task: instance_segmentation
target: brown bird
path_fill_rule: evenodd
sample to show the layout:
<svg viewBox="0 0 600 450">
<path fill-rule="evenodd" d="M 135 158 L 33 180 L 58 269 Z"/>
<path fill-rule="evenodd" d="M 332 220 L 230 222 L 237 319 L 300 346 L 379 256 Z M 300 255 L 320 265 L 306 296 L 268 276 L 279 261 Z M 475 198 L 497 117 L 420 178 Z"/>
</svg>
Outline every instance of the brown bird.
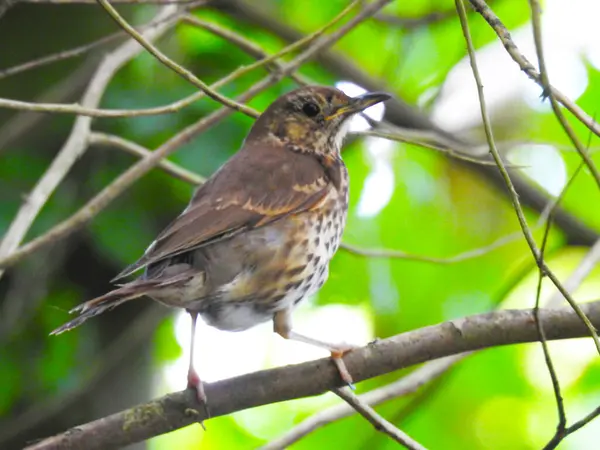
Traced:
<svg viewBox="0 0 600 450">
<path fill-rule="evenodd" d="M 323 342 L 292 331 L 291 313 L 298 303 L 321 288 L 328 276 L 328 265 L 338 248 L 345 224 L 348 206 L 348 172 L 339 154 L 350 116 L 391 97 L 383 93 L 369 93 L 353 98 L 334 88 L 310 86 L 292 91 L 273 102 L 254 124 L 241 149 L 195 192 L 188 206 L 154 241 L 139 260 L 121 272 L 113 281 L 127 276 L 144 267 L 143 275 L 102 296 L 81 304 L 72 310 L 80 315 L 51 333 L 58 334 L 76 327 L 88 319 L 127 301 L 146 295 L 163 304 L 186 309 L 192 317 L 191 353 L 187 386 L 196 389 L 198 399 L 206 405 L 204 390 L 193 364 L 195 324 L 199 313 L 208 324 L 223 330 L 240 331 L 273 319 L 274 331 L 284 338 L 305 342 L 329 350 L 343 380 L 348 383 L 352 381 L 341 357 L 352 347 Z"/>
</svg>

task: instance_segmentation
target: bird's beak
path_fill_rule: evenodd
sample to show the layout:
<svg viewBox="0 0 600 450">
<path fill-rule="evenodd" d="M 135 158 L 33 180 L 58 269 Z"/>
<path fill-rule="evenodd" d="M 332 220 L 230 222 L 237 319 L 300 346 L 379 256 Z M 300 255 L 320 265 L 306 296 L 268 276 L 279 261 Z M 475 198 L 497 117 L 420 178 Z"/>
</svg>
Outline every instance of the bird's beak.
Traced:
<svg viewBox="0 0 600 450">
<path fill-rule="evenodd" d="M 325 120 L 329 120 L 341 116 L 348 116 L 362 111 L 376 104 L 387 100 L 391 98 L 391 95 L 383 92 L 370 92 L 350 99 L 346 105 L 342 105 L 334 110 L 329 116 L 325 117 Z"/>
</svg>

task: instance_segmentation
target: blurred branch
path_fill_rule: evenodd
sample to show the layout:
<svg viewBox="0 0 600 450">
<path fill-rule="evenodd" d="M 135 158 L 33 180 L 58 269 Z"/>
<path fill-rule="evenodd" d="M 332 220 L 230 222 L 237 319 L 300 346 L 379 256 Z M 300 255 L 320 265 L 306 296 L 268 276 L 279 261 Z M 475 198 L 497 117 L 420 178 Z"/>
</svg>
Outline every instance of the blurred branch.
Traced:
<svg viewBox="0 0 600 450">
<path fill-rule="evenodd" d="M 127 326 L 102 353 L 93 358 L 75 387 L 58 395 L 53 394 L 44 399 L 40 399 L 29 408 L 2 422 L 0 429 L 0 448 L 5 448 L 6 442 L 13 442 L 20 435 L 24 435 L 39 424 L 54 417 L 59 417 L 79 402 L 86 396 L 93 392 L 95 387 L 104 379 L 113 375 L 116 367 L 122 364 L 147 341 L 168 312 L 168 310 L 157 305 L 152 305 L 132 321 Z"/>
<path fill-rule="evenodd" d="M 4 15 L 4 14 L 19 0 L 0 0 L 0 20 Z"/>
<path fill-rule="evenodd" d="M 599 354 L 600 352 L 600 340 L 595 329 L 578 304 L 563 286 L 560 281 L 547 265 L 541 255 L 526 219 L 517 193 L 507 170 L 496 148 L 489 118 L 481 78 L 478 69 L 474 47 L 472 42 L 467 18 L 463 0 L 455 0 L 456 6 L 467 47 L 473 75 L 475 79 L 485 133 L 493 157 L 508 189 L 510 198 L 522 231 L 537 265 L 552 282 L 561 293 L 588 329 Z"/>
<path fill-rule="evenodd" d="M 4 69 L 0 70 L 0 80 L 29 70 L 37 68 L 56 62 L 83 55 L 84 54 L 94 49 L 116 40 L 117 38 L 125 36 L 124 32 L 120 31 L 109 35 L 84 45 L 79 46 L 71 49 L 61 51 L 35 59 Z"/>
<path fill-rule="evenodd" d="M 136 143 L 117 136 L 98 132 L 92 132 L 89 137 L 88 142 L 91 145 L 105 146 L 117 148 L 140 158 L 148 157 L 152 152 L 148 149 Z M 194 185 L 198 185 L 204 182 L 205 178 L 174 163 L 165 159 L 159 162 L 157 166 L 176 178 Z"/>
<path fill-rule="evenodd" d="M 355 410 L 374 426 L 375 429 L 385 434 L 398 443 L 411 450 L 425 450 L 425 448 L 381 416 L 373 409 L 368 405 L 362 402 L 360 398 L 355 395 L 348 387 L 331 389 L 333 392 L 345 401 Z"/>
<path fill-rule="evenodd" d="M 422 386 L 437 378 L 459 361 L 471 353 L 464 353 L 429 361 L 397 381 L 363 394 L 359 396 L 360 401 L 365 404 L 373 406 L 414 392 Z M 285 434 L 263 446 L 259 450 L 283 450 L 310 433 L 328 424 L 352 415 L 356 412 L 353 408 L 346 404 L 340 404 L 318 412 L 289 430 Z"/>
<path fill-rule="evenodd" d="M 526 75 L 536 83 L 542 87 L 545 95 L 551 95 L 567 109 L 582 123 L 596 135 L 600 137 L 600 125 L 582 109 L 565 95 L 552 86 L 544 82 L 540 73 L 536 71 L 534 67 L 519 49 L 514 42 L 508 30 L 499 18 L 491 9 L 484 0 L 468 0 L 474 9 L 481 15 L 495 32 L 508 53 Z M 600 175 L 596 181 L 600 184 Z"/>
<path fill-rule="evenodd" d="M 566 436 L 575 432 L 589 423 L 597 417 L 600 416 L 600 405 L 590 413 L 580 420 L 565 429 L 563 435 L 556 435 L 542 450 L 552 450 L 556 448 Z"/>
<path fill-rule="evenodd" d="M 566 119 L 557 100 L 555 92 L 550 83 L 544 55 L 542 37 L 540 18 L 541 14 L 539 3 L 534 0 L 529 0 L 532 11 L 532 23 L 535 47 L 538 61 L 541 85 L 543 89 L 543 96 L 549 99 L 554 114 L 575 148 L 590 171 L 600 190 L 600 173 L 594 163 L 589 153 L 585 148 Z M 588 118 L 595 123 L 594 118 Z"/>
<path fill-rule="evenodd" d="M 188 70 L 176 63 L 162 52 L 133 28 L 116 10 L 107 0 L 97 0 L 118 25 L 122 28 L 161 63 L 198 88 L 208 96 L 214 100 L 234 110 L 245 114 L 253 118 L 257 118 L 260 114 L 252 108 L 234 101 L 212 89 Z"/>
<path fill-rule="evenodd" d="M 149 155 L 131 167 L 68 219 L 56 225 L 46 233 L 15 250 L 7 256 L 0 255 L 0 268 L 5 268 L 15 264 L 24 257 L 54 241 L 64 238 L 83 226 L 148 171 L 157 165 L 160 161 L 194 136 L 207 129 L 227 116 L 232 112 L 228 107 L 220 109 L 191 125 L 170 139 Z M 333 44 L 360 23 L 386 5 L 392 0 L 378 0 L 365 6 L 353 17 L 335 31 L 318 39 L 303 52 L 291 61 L 283 66 L 280 72 L 268 76 L 251 87 L 237 99 L 238 103 L 244 102 L 276 83 L 287 74 L 292 73 L 300 66 L 323 49 Z M 223 83 L 230 79 L 235 72 L 212 85 L 210 89 L 214 89 L 218 83 Z M 348 7 L 332 21 L 339 21 L 342 15 L 348 12 Z"/>
<path fill-rule="evenodd" d="M 378 340 L 364 347 L 352 351 L 343 358 L 356 382 L 438 358 L 496 346 L 537 341 L 538 337 L 532 310 L 504 310 L 485 314 L 476 315 L 408 332 L 383 340 Z M 30 446 L 28 450 L 42 450 L 62 448 L 91 450 L 122 446 L 147 439 L 206 419 L 193 391 L 189 390 L 170 394 L 155 400 L 74 428 Z M 321 394 L 343 384 L 329 357 L 309 362 L 257 372 L 205 385 L 213 418 L 257 406 Z M 589 332 L 570 307 L 545 309 L 540 312 L 540 319 L 546 329 L 549 340 L 589 336 Z M 600 326 L 600 300 L 581 306 L 596 326 Z"/>
<path fill-rule="evenodd" d="M 566 290 L 572 293 L 579 287 L 584 280 L 598 264 L 600 261 L 600 239 L 598 239 L 585 255 L 579 264 L 563 284 Z M 547 306 L 552 307 L 560 305 L 563 298 L 560 292 L 555 292 L 552 297 L 548 301 Z"/>
<path fill-rule="evenodd" d="M 120 4 L 139 4 L 176 5 L 186 5 L 197 2 L 197 0 L 111 0 L 111 3 Z M 98 0 L 16 0 L 23 3 L 46 4 L 55 4 L 59 5 L 70 4 L 97 4 Z M 212 0 L 205 0 L 204 3 L 208 3 Z"/>
<path fill-rule="evenodd" d="M 77 68 L 68 75 L 42 93 L 35 101 L 43 102 L 60 101 L 64 99 L 71 99 L 80 96 L 80 93 L 87 87 L 90 77 L 97 69 L 98 61 L 97 57 L 90 57 Z M 48 116 L 46 116 L 27 111 L 23 111 L 15 115 L 5 122 L 0 129 L 0 152 L 7 150 L 9 145 L 48 118 Z"/>
<path fill-rule="evenodd" d="M 87 139 L 91 129 L 91 118 L 79 116 L 75 121 L 68 139 L 45 173 L 38 181 L 19 210 L 0 243 L 0 259 L 8 256 L 16 250 L 38 214 L 50 196 L 85 150 Z M 98 66 L 82 98 L 82 104 L 87 107 L 94 107 L 99 103 L 108 84 L 118 69 L 142 50 L 134 41 L 128 41 L 106 56 Z M 167 30 L 171 22 L 166 21 L 158 25 L 147 29 L 146 36 L 151 39 L 155 39 Z M 177 8 L 173 6 L 162 8 L 156 18 L 164 18 L 175 15 Z M 0 269 L 0 277 L 4 271 Z"/>
<path fill-rule="evenodd" d="M 4 78 L 60 61 L 79 56 L 84 54 L 96 48 L 116 40 L 121 37 L 126 37 L 127 33 L 122 30 L 106 36 L 89 43 L 70 49 L 61 51 L 25 62 L 5 69 L 0 70 L 0 80 Z M 201 6 L 207 4 L 209 0 L 198 0 L 190 1 L 188 0 L 180 10 L 187 11 Z M 166 19 L 164 18 L 157 19 L 140 26 L 140 32 L 149 27 L 157 25 Z M 97 0 L 91 0 L 91 3 L 97 4 Z M 27 0 L 19 0 L 23 2 Z M 111 3 L 119 3 L 114 1 Z"/>
<path fill-rule="evenodd" d="M 367 136 L 377 137 L 389 140 L 416 145 L 429 149 L 441 152 L 451 157 L 465 161 L 474 164 L 491 166 L 495 166 L 495 162 L 486 160 L 474 156 L 470 156 L 467 151 L 457 149 L 457 143 L 452 143 L 447 140 L 440 142 L 437 138 L 442 136 L 430 135 L 418 136 L 422 133 L 404 130 L 392 131 L 381 129 L 364 130 L 356 134 Z M 472 146 L 469 151 L 472 154 L 478 151 Z M 487 151 L 487 148 L 481 150 Z"/>
<path fill-rule="evenodd" d="M 373 19 L 379 22 L 402 28 L 407 30 L 411 30 L 436 23 L 441 22 L 454 17 L 454 10 L 449 10 L 447 11 L 434 11 L 418 17 L 402 17 L 390 14 L 382 13 L 374 15 Z"/>
<path fill-rule="evenodd" d="M 362 248 L 346 243 L 342 243 L 340 247 L 345 250 L 353 254 L 361 256 L 379 258 L 391 258 L 404 259 L 413 261 L 440 264 L 452 264 L 485 255 L 496 249 L 501 247 L 507 244 L 521 239 L 523 236 L 521 232 L 516 232 L 501 237 L 487 246 L 477 248 L 457 254 L 453 256 L 445 257 L 432 257 L 428 256 L 411 254 L 400 250 L 386 249 L 378 249 Z"/>
<path fill-rule="evenodd" d="M 266 59 L 265 67 L 275 71 L 281 70 L 283 64 L 276 60 L 259 46 L 253 42 L 247 39 L 243 36 L 231 30 L 223 28 L 215 23 L 204 21 L 192 15 L 187 15 L 182 18 L 182 21 L 188 24 L 208 31 L 232 43 L 250 55 L 258 59 Z M 306 78 L 298 74 L 292 73 L 287 75 L 299 85 L 305 85 L 310 83 Z M 290 48 L 288 45 L 287 49 L 275 53 L 281 57 L 283 51 L 288 52 Z"/>
<path fill-rule="evenodd" d="M 587 151 L 581 143 L 564 116 L 551 88 L 544 57 L 541 26 L 541 8 L 538 0 L 529 0 L 532 16 L 532 25 L 535 45 L 542 85 L 545 93 L 549 99 L 554 113 L 564 130 L 575 147 L 600 188 L 600 176 Z M 542 280 L 546 274 L 540 267 L 536 304 L 534 312 L 547 367 L 552 383 L 557 407 L 558 421 L 555 433 L 545 448 L 547 449 L 554 448 L 573 431 L 567 431 L 567 418 L 559 381 L 546 341 L 544 328 L 539 319 L 539 306 Z M 543 260 L 544 250 L 549 232 L 547 228 L 544 238 L 541 255 Z M 576 176 L 579 170 L 573 175 Z M 592 248 L 597 247 L 596 243 Z M 570 291 L 565 287 L 568 293 Z"/>
<path fill-rule="evenodd" d="M 205 89 L 201 90 L 185 98 L 164 106 L 132 110 L 114 109 L 108 110 L 88 107 L 77 105 L 32 103 L 8 99 L 0 99 L 0 107 L 37 112 L 62 113 L 84 115 L 91 117 L 134 117 L 165 114 L 175 112 L 199 100 L 208 94 Z M 248 73 L 257 68 L 265 66 L 277 69 L 283 67 L 276 59 L 310 44 L 322 36 L 324 32 L 348 14 L 361 0 L 355 0 L 331 21 L 323 27 L 291 44 L 272 55 L 268 55 L 261 50 L 261 52 L 265 57 L 256 62 L 249 65 L 240 67 L 212 85 L 206 87 L 213 95 L 221 96 L 214 90 L 239 77 Z M 186 21 L 214 32 L 233 41 L 240 45 L 244 38 L 229 31 L 224 30 L 216 25 L 203 22 L 190 16 Z M 252 48 L 253 53 L 257 54 L 257 46 L 246 40 L 244 49 Z M 246 113 L 255 118 L 258 114 L 255 110 L 246 109 Z M 290 72 L 291 76 L 299 83 L 303 83 L 300 78 L 295 76 Z M 204 86 L 204 84 L 183 68 L 182 69 Z M 129 26 L 134 33 L 139 34 Z"/>
<path fill-rule="evenodd" d="M 266 11 L 262 2 L 239 0 L 214 0 L 208 6 L 227 13 L 230 16 L 252 24 L 268 31 L 288 42 L 296 41 L 305 37 L 303 33 L 286 24 Z M 336 51 L 328 50 L 315 55 L 315 60 L 326 69 L 336 74 L 341 78 L 352 81 L 368 90 L 394 92 L 393 87 L 383 85 L 381 81 L 374 78 Z M 456 138 L 437 127 L 427 116 L 406 103 L 396 96 L 394 98 L 386 102 L 385 118 L 391 117 L 395 120 L 388 120 L 398 126 L 411 129 L 432 130 L 444 134 L 450 139 L 456 140 Z"/>
</svg>

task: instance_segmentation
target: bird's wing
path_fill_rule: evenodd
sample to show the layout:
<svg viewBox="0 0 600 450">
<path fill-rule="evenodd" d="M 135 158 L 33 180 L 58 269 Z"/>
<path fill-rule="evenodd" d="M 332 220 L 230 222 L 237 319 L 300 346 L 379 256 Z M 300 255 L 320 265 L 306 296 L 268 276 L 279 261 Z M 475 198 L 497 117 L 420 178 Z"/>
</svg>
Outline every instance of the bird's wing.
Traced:
<svg viewBox="0 0 600 450">
<path fill-rule="evenodd" d="M 148 265 L 233 236 L 239 233 L 261 227 L 286 216 L 297 214 L 317 207 L 325 198 L 332 184 L 326 168 L 320 161 L 311 156 L 278 149 L 275 153 L 254 150 L 249 156 L 247 151 L 241 151 L 231 159 L 197 191 L 188 206 L 155 240 L 140 259 L 117 275 L 116 280 L 126 276 Z"/>
</svg>

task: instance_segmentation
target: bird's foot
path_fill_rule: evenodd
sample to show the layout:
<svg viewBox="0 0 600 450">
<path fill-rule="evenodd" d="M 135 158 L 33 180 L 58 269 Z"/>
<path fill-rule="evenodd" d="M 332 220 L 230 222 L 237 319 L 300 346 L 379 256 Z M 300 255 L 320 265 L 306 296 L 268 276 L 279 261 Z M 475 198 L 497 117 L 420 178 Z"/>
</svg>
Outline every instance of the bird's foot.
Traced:
<svg viewBox="0 0 600 450">
<path fill-rule="evenodd" d="M 188 373 L 187 384 L 187 388 L 195 391 L 197 401 L 202 405 L 205 415 L 205 419 L 210 418 L 210 412 L 208 407 L 207 398 L 204 388 L 204 384 L 203 384 L 195 370 L 190 370 Z M 199 422 L 205 430 L 206 429 L 202 419 Z"/>
<path fill-rule="evenodd" d="M 352 390 L 356 389 L 353 383 L 353 380 L 343 360 L 343 356 L 354 349 L 359 347 L 347 344 L 340 344 L 331 349 L 331 357 L 333 361 L 337 368 L 341 378 Z"/>
</svg>

